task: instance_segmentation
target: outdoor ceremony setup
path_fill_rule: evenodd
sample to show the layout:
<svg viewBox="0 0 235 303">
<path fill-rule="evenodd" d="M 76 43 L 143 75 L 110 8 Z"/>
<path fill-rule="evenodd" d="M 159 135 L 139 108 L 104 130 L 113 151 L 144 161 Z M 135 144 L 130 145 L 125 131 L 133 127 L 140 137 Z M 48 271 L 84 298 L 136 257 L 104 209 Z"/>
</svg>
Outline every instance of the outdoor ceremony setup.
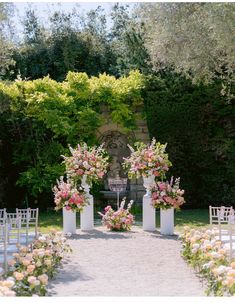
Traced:
<svg viewBox="0 0 235 303">
<path fill-rule="evenodd" d="M 59 250 L 70 251 L 70 247 L 66 244 L 66 238 L 61 235 L 45 236 L 39 235 L 39 210 L 30 208 L 24 209 L 16 209 L 15 213 L 9 213 L 4 209 L 0 209 L 0 262 L 2 275 L 13 275 L 17 282 L 26 279 L 26 285 L 18 286 L 14 279 L 0 282 L 0 289 L 3 294 L 13 295 L 18 294 L 23 295 L 27 293 L 27 284 L 31 285 L 31 293 L 45 295 L 49 276 L 54 276 L 49 269 L 46 276 L 45 271 L 37 270 L 43 265 L 42 260 L 37 261 L 31 256 L 49 256 L 49 251 L 38 252 L 38 240 L 44 247 L 48 237 L 52 243 L 53 252 L 56 256 L 55 266 L 63 259 L 61 254 L 58 262 L 57 258 L 58 250 L 57 245 L 58 241 L 62 243 Z M 143 185 L 146 191 L 142 201 L 142 228 L 144 232 L 153 233 L 156 237 L 156 208 L 160 208 L 160 234 L 164 237 L 174 237 L 175 208 L 177 211 L 185 202 L 183 196 L 185 191 L 180 188 L 180 178 L 171 177 L 170 181 L 165 181 L 167 172 L 172 165 L 165 150 L 167 146 L 158 142 L 153 138 L 150 144 L 136 142 L 134 148 L 129 145 L 130 156 L 123 159 L 123 165 L 129 178 L 143 178 Z M 94 199 L 90 192 L 93 182 L 104 177 L 107 172 L 109 161 L 109 157 L 103 146 L 89 146 L 84 143 L 78 144 L 76 148 L 69 147 L 71 156 L 63 156 L 65 167 L 65 179 L 62 175 L 53 188 L 55 207 L 56 211 L 62 210 L 63 222 L 63 234 L 72 238 L 81 235 L 95 232 L 94 221 Z M 184 232 L 181 236 L 182 240 L 182 255 L 188 260 L 207 274 L 214 274 L 214 279 L 210 280 L 207 291 L 209 295 L 212 291 L 216 294 L 233 294 L 233 283 L 235 267 L 235 214 L 233 207 L 219 207 L 209 206 L 209 215 L 210 229 L 202 231 L 192 229 L 185 227 Z M 133 228 L 135 218 L 131 212 L 134 201 L 130 201 L 125 209 L 126 198 L 119 202 L 119 192 L 126 190 L 127 178 L 122 181 L 118 175 L 115 179 L 110 181 L 111 188 L 118 193 L 116 207 L 107 205 L 103 213 L 99 211 L 102 225 L 110 232 L 130 232 Z M 76 224 L 76 213 L 80 213 L 80 229 Z M 22 273 L 21 262 L 28 272 L 26 276 Z M 53 266 L 50 259 L 43 260 L 46 265 Z M 218 277 L 218 284 L 215 290 L 213 285 Z M 64 237 L 61 240 L 54 241 L 58 237 Z M 22 252 L 25 254 L 22 258 L 18 258 Z M 35 276 L 28 275 L 35 271 Z M 18 274 L 17 269 L 21 270 Z M 208 273 L 211 269 L 212 273 Z M 223 278 L 219 275 L 223 274 Z"/>
<path fill-rule="evenodd" d="M 0 297 L 91 297 L 175 297 L 235 297 L 235 63 L 235 3 L 231 2 L 129 2 L 58 2 L 11 2 L 0 2 Z"/>
</svg>

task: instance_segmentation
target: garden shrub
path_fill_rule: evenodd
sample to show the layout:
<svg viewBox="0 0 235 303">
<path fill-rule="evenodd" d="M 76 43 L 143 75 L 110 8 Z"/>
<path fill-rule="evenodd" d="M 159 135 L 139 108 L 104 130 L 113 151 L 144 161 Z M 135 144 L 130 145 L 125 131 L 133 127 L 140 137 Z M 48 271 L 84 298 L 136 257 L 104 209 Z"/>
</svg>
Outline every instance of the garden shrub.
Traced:
<svg viewBox="0 0 235 303">
<path fill-rule="evenodd" d="M 153 76 L 149 77 L 147 83 L 144 96 L 148 127 L 150 132 L 151 137 L 155 137 L 159 141 L 163 143 L 168 142 L 167 149 L 169 157 L 173 164 L 171 172 L 175 177 L 180 176 L 182 185 L 185 190 L 186 207 L 206 207 L 211 203 L 215 205 L 231 205 L 235 199 L 235 139 L 234 99 L 229 104 L 220 92 L 221 84 L 217 83 L 208 86 L 202 85 L 196 86 L 184 78 L 170 73 L 167 73 L 161 77 Z"/>
<path fill-rule="evenodd" d="M 68 144 L 74 146 L 78 143 L 84 141 L 89 144 L 97 143 L 96 132 L 99 126 L 107 122 L 103 112 L 104 107 L 110 114 L 111 120 L 117 123 L 125 130 L 135 129 L 135 108 L 142 103 L 141 91 L 144 84 L 143 76 L 137 71 L 132 71 L 129 75 L 118 79 L 104 74 L 89 78 L 86 73 L 68 72 L 65 82 L 58 82 L 48 77 L 30 81 L 19 80 L 9 83 L 0 83 L 1 114 L 0 129 L 2 135 L 0 143 L 0 182 L 4 190 L 1 201 L 1 207 L 31 206 L 36 205 L 41 207 L 52 206 L 53 201 L 51 191 L 53 185 L 58 177 L 64 174 L 64 168 L 61 164 L 61 155 L 68 154 Z"/>
</svg>

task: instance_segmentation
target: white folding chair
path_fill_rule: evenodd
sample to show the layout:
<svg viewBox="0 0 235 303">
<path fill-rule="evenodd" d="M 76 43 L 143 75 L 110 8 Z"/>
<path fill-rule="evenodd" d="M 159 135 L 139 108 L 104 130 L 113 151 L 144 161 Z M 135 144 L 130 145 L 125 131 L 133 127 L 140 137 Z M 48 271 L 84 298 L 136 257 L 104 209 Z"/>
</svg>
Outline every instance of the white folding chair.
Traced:
<svg viewBox="0 0 235 303">
<path fill-rule="evenodd" d="M 225 234 L 229 234 L 229 229 L 232 216 L 234 216 L 234 211 L 232 207 L 227 208 L 225 207 L 221 207 L 221 209 L 217 211 L 218 216 L 218 220 L 219 234 L 219 239 L 222 240 L 222 234 L 227 235 Z"/>
<path fill-rule="evenodd" d="M 232 261 L 233 257 L 233 256 L 235 253 L 235 213 L 234 213 L 230 215 L 229 222 L 229 243 L 230 257 L 230 261 Z"/>
<path fill-rule="evenodd" d="M 16 213 L 20 219 L 21 221 L 21 228 L 22 232 L 21 235 L 24 236 L 25 236 L 25 241 L 26 245 L 28 245 L 29 239 L 29 227 L 30 213 L 29 208 L 25 209 L 20 209 L 16 208 Z"/>
<path fill-rule="evenodd" d="M 13 245 L 15 246 L 20 244 L 20 239 L 21 223 L 21 219 L 17 213 L 7 213 L 8 234 L 8 245 Z"/>
<path fill-rule="evenodd" d="M 6 213 L 7 215 L 6 208 L 2 208 L 4 209 L 0 209 L 0 224 L 4 224 L 6 219 Z"/>
<path fill-rule="evenodd" d="M 26 242 L 28 245 L 30 227 L 34 229 L 34 237 L 37 238 L 38 232 L 38 222 L 39 210 L 38 208 L 34 209 L 29 208 L 25 209 L 18 209 L 17 207 L 16 212 L 18 214 L 20 218 L 21 216 L 22 228 L 26 228 Z"/>
<path fill-rule="evenodd" d="M 0 224 L 0 263 L 2 263 L 3 267 L 5 272 L 7 272 L 8 266 L 7 260 L 8 262 L 7 255 L 7 250 L 8 232 L 8 227 L 7 223 L 3 224 Z"/>
<path fill-rule="evenodd" d="M 219 224 L 219 212 L 221 212 L 220 214 L 221 220 L 222 222 L 223 218 L 223 213 L 229 211 L 233 209 L 233 207 L 227 207 L 221 206 L 219 207 L 209 206 L 209 217 L 210 225 L 212 228 L 213 224 Z"/>
</svg>

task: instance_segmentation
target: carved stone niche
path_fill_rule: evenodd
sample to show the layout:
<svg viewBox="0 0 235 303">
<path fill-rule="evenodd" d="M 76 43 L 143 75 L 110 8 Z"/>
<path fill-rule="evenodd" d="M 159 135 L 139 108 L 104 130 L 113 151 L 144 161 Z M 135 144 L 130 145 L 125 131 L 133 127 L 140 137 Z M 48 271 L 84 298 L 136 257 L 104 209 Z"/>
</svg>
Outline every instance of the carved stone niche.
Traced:
<svg viewBox="0 0 235 303">
<path fill-rule="evenodd" d="M 105 182 L 105 189 L 109 191 L 108 185 L 107 178 L 115 178 L 116 176 L 123 177 L 127 177 L 127 175 L 122 167 L 123 159 L 123 157 L 127 157 L 130 155 L 130 151 L 127 145 L 130 141 L 130 137 L 116 130 L 109 130 L 111 131 L 107 131 L 100 136 L 99 141 L 100 143 L 104 143 L 104 147 L 107 151 L 111 159 L 111 163 L 110 163 L 107 175 Z"/>
</svg>

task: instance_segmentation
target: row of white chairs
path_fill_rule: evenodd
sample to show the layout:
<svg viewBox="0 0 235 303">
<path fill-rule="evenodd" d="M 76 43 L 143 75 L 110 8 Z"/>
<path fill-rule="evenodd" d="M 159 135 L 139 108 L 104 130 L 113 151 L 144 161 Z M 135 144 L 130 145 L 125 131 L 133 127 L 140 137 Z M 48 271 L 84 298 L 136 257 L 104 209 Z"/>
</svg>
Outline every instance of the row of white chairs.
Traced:
<svg viewBox="0 0 235 303">
<path fill-rule="evenodd" d="M 230 254 L 230 260 L 232 260 L 235 255 L 235 211 L 232 206 L 230 207 L 226 207 L 222 206 L 218 207 L 209 206 L 210 227 L 211 226 L 212 228 L 215 224 L 218 226 L 219 234 L 219 240 L 223 241 L 228 248 L 229 248 Z"/>
<path fill-rule="evenodd" d="M 10 213 L 5 210 L 7 209 L 0 209 L 0 267 L 2 266 L 4 269 L 4 271 L 7 271 L 8 265 L 8 261 L 13 258 L 12 255 L 15 252 L 17 252 L 20 244 L 29 245 L 38 235 L 38 218 L 39 212 L 38 208 L 36 209 L 26 208 L 28 209 L 19 209 L 17 208 L 15 213 L 10 212 Z"/>
</svg>

